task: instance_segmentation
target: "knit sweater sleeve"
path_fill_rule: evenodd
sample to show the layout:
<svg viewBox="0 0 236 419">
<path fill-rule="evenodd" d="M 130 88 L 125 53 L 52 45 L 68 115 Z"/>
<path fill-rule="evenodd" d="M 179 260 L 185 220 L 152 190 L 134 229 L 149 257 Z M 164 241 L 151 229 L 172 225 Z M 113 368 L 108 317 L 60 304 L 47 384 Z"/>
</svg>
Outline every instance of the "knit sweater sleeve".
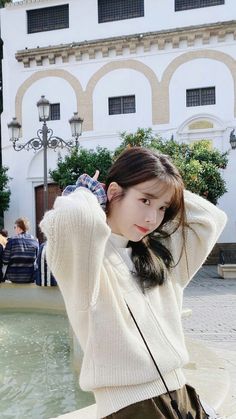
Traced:
<svg viewBox="0 0 236 419">
<path fill-rule="evenodd" d="M 226 214 L 221 210 L 211 203 L 198 195 L 194 194 L 189 191 L 185 191 L 184 196 L 187 225 L 184 232 L 184 237 L 180 228 L 167 240 L 168 244 L 167 245 L 171 252 L 174 260 L 174 266 L 172 274 L 173 278 L 183 286 L 187 286 L 186 285 L 202 265 L 211 251 L 214 245 L 217 241 L 226 223 L 227 219 Z"/>
<path fill-rule="evenodd" d="M 46 249 L 46 254 L 47 262 L 61 289 L 66 305 L 74 297 L 76 301 L 76 309 L 80 310 L 84 310 L 95 301 L 99 286 L 99 280 L 105 248 L 106 242 L 110 234 L 110 229 L 106 223 L 106 217 L 104 212 L 98 203 L 97 198 L 87 189 L 79 187 L 76 191 L 67 196 L 62 196 L 57 198 L 54 205 L 54 209 L 47 212 L 40 224 L 40 228 L 47 238 Z"/>
</svg>

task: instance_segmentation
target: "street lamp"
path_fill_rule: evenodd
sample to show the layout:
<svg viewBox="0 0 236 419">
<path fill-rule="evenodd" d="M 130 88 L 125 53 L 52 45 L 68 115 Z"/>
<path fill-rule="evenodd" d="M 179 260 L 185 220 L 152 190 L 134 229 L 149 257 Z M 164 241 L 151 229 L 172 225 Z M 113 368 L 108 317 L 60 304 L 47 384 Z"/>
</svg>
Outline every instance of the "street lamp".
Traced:
<svg viewBox="0 0 236 419">
<path fill-rule="evenodd" d="M 49 119 L 50 107 L 50 102 L 46 99 L 44 95 L 42 95 L 40 99 L 36 104 L 38 108 L 39 117 L 39 121 L 43 121 L 43 122 Z"/>
<path fill-rule="evenodd" d="M 20 132 L 21 126 L 15 117 L 12 120 L 8 125 L 10 141 L 11 141 L 15 151 L 20 151 L 24 149 L 28 151 L 31 149 L 37 151 L 43 148 L 44 188 L 44 212 L 46 212 L 48 208 L 48 193 L 47 170 L 47 149 L 50 148 L 54 150 L 58 148 L 71 148 L 75 147 L 78 148 L 79 144 L 78 138 L 82 133 L 82 126 L 83 120 L 79 117 L 77 112 L 75 112 L 73 117 L 69 120 L 72 136 L 75 140 L 66 141 L 59 137 L 54 135 L 52 129 L 47 126 L 46 122 L 49 118 L 50 108 L 50 102 L 42 95 L 41 98 L 37 103 L 39 115 L 39 120 L 43 122 L 42 128 L 37 131 L 37 135 L 25 143 L 18 143 L 20 136 Z"/>
<path fill-rule="evenodd" d="M 78 142 L 78 138 L 82 133 L 82 127 L 83 119 L 82 119 L 78 116 L 78 112 L 74 112 L 74 113 L 73 117 L 69 119 L 69 121 L 71 128 L 72 137 L 76 138 L 75 139 L 75 147 L 77 147 L 77 149 L 79 144 Z"/>
<path fill-rule="evenodd" d="M 233 150 L 236 149 L 236 135 L 234 133 L 235 129 L 233 129 L 230 133 L 230 140 L 229 140 L 231 147 Z"/>
</svg>

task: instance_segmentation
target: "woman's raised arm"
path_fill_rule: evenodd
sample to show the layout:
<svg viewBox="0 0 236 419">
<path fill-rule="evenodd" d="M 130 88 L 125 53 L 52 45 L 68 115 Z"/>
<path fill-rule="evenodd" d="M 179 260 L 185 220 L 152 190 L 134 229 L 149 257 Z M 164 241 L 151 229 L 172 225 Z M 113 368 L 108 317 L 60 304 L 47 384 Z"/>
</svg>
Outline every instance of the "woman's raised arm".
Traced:
<svg viewBox="0 0 236 419">
<path fill-rule="evenodd" d="M 211 251 L 214 245 L 217 241 L 226 223 L 227 218 L 225 213 L 207 200 L 199 196 L 188 191 L 184 191 L 184 197 L 186 212 L 186 218 L 187 224 L 184 230 L 184 236 L 182 233 L 182 229 L 180 228 L 172 235 L 167 239 L 168 243 L 167 245 L 173 256 L 175 265 L 177 263 L 174 274 L 177 280 L 181 282 L 183 286 L 185 286 L 201 266 L 204 262 Z"/>
<path fill-rule="evenodd" d="M 46 251 L 47 262 L 59 284 L 66 303 L 74 298 L 75 304 L 78 310 L 83 310 L 87 308 L 94 297 L 94 293 L 98 286 L 99 276 L 105 248 L 106 242 L 110 234 L 110 230 L 106 223 L 106 216 L 104 212 L 101 208 L 95 195 L 89 190 L 83 187 L 80 187 L 68 196 L 62 196 L 57 198 L 54 205 L 54 209 L 47 212 L 40 224 L 40 228 L 47 238 Z"/>
</svg>

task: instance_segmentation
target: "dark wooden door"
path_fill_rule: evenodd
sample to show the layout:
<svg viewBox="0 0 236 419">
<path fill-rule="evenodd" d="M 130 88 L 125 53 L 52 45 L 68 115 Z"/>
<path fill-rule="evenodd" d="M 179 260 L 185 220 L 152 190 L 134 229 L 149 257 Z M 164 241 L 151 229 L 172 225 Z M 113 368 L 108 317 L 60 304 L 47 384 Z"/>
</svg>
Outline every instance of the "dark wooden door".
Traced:
<svg viewBox="0 0 236 419">
<path fill-rule="evenodd" d="M 40 243 L 45 240 L 44 239 L 43 235 L 39 228 L 39 224 L 44 214 L 44 202 L 43 185 L 42 185 L 35 187 L 35 194 L 36 216 L 36 235 Z M 60 195 L 61 195 L 61 191 L 58 185 L 54 183 L 50 183 L 52 184 L 48 184 L 48 209 L 52 208 L 56 197 Z"/>
</svg>

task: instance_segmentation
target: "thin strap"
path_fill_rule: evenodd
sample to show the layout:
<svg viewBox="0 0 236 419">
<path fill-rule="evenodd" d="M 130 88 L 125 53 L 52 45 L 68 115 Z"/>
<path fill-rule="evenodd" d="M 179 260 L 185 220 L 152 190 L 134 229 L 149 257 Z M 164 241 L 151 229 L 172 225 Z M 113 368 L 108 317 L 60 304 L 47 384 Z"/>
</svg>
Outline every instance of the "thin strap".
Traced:
<svg viewBox="0 0 236 419">
<path fill-rule="evenodd" d="M 138 330 L 147 349 L 154 364 L 163 383 L 167 393 L 171 401 L 171 405 L 174 410 L 176 413 L 179 419 L 183 419 L 183 417 L 180 412 L 176 401 L 172 396 L 163 377 L 157 364 L 142 333 L 131 310 L 126 301 L 127 308 Z M 190 412 L 187 415 L 187 419 L 193 419 L 193 418 Z"/>
<path fill-rule="evenodd" d="M 127 303 L 126 302 L 127 307 L 134 322 L 141 336 L 148 351 L 157 370 L 163 383 L 168 394 L 171 400 L 173 399 L 167 386 L 165 381 L 153 356 L 145 339 L 136 321 L 132 312 Z"/>
</svg>

